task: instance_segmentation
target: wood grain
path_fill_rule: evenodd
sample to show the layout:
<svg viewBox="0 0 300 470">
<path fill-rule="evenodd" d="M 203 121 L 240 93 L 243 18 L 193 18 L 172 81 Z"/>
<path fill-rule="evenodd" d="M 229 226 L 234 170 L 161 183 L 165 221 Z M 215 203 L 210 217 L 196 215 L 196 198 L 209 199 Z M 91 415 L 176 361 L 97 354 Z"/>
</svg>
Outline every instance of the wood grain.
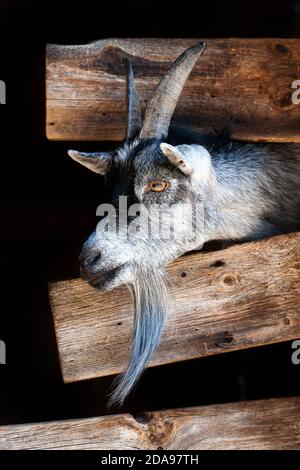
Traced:
<svg viewBox="0 0 300 470">
<path fill-rule="evenodd" d="M 300 39 L 227 39 L 207 39 L 207 49 L 199 60 L 186 85 L 174 116 L 177 121 L 187 123 L 199 129 L 207 131 L 221 130 L 226 126 L 234 138 L 245 140 L 264 141 L 300 141 L 300 105 L 292 104 L 292 82 L 300 78 Z M 74 46 L 48 45 L 46 57 L 46 132 L 48 138 L 54 140 L 119 141 L 124 138 L 126 121 L 124 57 L 132 60 L 143 111 L 150 95 L 161 77 L 179 54 L 187 47 L 194 43 L 197 39 L 104 39 L 89 44 Z"/>
<path fill-rule="evenodd" d="M 152 366 L 294 339 L 300 337 L 300 257 L 299 252 L 300 232 L 230 247 L 221 251 L 189 254 L 178 259 L 168 267 L 170 309 L 161 343 L 150 364 Z M 130 294 L 125 286 L 110 292 L 99 292 L 79 278 L 50 284 L 49 291 L 54 320 L 62 372 L 65 383 L 118 373 L 125 368 L 128 360 L 134 308 Z"/>
<path fill-rule="evenodd" d="M 300 449 L 300 397 L 245 402 L 153 412 L 148 412 L 133 416 L 129 414 L 117 415 L 94 418 L 32 424 L 4 426 L 0 427 L 0 449 L 47 449 L 134 450 L 142 449 L 151 450 L 159 449 L 188 450 L 250 450 L 261 450 L 274 449 L 279 450 Z"/>
</svg>

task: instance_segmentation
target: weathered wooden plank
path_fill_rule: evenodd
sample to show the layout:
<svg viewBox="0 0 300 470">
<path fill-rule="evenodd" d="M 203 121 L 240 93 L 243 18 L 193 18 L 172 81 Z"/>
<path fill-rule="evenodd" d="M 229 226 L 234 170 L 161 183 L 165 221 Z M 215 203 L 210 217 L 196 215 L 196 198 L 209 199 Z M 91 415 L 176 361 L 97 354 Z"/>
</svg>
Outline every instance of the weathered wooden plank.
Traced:
<svg viewBox="0 0 300 470">
<path fill-rule="evenodd" d="M 87 419 L 33 424 L 4 426 L 0 427 L 0 449 L 53 449 L 135 450 L 142 449 L 151 450 L 158 449 L 191 450 L 247 450 L 261 450 L 274 449 L 279 450 L 300 449 L 300 397 L 242 402 L 231 404 L 206 406 L 144 413 L 139 415 L 124 414 Z"/>
<path fill-rule="evenodd" d="M 300 232 L 230 247 L 222 251 L 190 254 L 180 258 L 168 267 L 170 299 L 170 309 L 161 343 L 150 365 L 152 366 L 283 341 L 300 337 L 300 256 L 299 252 Z M 51 283 L 49 289 L 62 371 L 65 382 L 69 382 L 119 373 L 127 365 L 133 322 L 133 304 L 127 288 L 123 287 L 110 292 L 99 292 L 80 279 Z"/>
<path fill-rule="evenodd" d="M 300 105 L 292 104 L 292 83 L 300 78 L 300 39 L 229 39 L 207 39 L 208 47 L 196 66 L 187 83 L 175 113 L 175 120 L 189 123 L 200 129 L 209 130 L 228 128 L 234 138 L 247 140 L 300 141 Z M 104 39 L 90 44 L 74 46 L 48 45 L 46 67 L 47 76 L 46 89 L 47 122 L 46 126 L 47 138 L 55 140 L 122 140 L 125 135 L 126 114 L 125 109 L 125 81 L 123 60 L 126 56 L 132 60 L 143 109 L 156 84 L 175 58 L 187 47 L 194 43 L 197 39 Z"/>
</svg>

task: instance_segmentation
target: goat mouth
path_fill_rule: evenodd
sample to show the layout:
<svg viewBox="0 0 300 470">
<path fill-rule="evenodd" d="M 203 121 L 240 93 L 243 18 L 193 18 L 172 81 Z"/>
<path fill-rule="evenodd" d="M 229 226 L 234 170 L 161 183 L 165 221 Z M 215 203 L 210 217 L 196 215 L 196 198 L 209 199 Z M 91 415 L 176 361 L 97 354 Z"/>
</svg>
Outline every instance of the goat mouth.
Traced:
<svg viewBox="0 0 300 470">
<path fill-rule="evenodd" d="M 106 287 L 117 275 L 121 270 L 123 266 L 123 265 L 117 267 L 110 270 L 100 271 L 95 274 L 90 275 L 92 274 L 87 273 L 84 269 L 81 269 L 81 276 L 93 287 L 97 289 L 102 289 Z"/>
</svg>

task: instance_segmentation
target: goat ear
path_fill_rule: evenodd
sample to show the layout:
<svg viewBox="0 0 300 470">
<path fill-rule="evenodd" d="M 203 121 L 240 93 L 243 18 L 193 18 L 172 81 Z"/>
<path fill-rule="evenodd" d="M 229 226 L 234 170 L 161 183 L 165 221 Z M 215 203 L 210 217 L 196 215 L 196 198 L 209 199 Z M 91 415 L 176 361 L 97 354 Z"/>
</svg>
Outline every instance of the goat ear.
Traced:
<svg viewBox="0 0 300 470">
<path fill-rule="evenodd" d="M 211 161 L 211 157 L 208 151 L 203 146 L 194 144 L 190 145 L 184 145 L 174 146 L 165 143 L 161 143 L 160 148 L 163 153 L 173 165 L 177 167 L 181 172 L 188 176 L 191 176 L 195 180 L 202 182 L 207 182 L 212 175 L 213 171 Z"/>
<path fill-rule="evenodd" d="M 192 169 L 186 160 L 182 152 L 180 151 L 179 146 L 175 147 L 169 144 L 165 143 L 161 143 L 160 148 L 163 153 L 173 165 L 177 167 L 180 171 L 188 176 L 192 175 Z"/>
<path fill-rule="evenodd" d="M 107 172 L 108 167 L 110 160 L 111 162 L 112 155 L 110 152 L 90 153 L 81 152 L 74 150 L 68 150 L 68 155 L 74 160 L 82 165 L 86 167 L 90 170 L 98 174 L 103 175 Z"/>
</svg>

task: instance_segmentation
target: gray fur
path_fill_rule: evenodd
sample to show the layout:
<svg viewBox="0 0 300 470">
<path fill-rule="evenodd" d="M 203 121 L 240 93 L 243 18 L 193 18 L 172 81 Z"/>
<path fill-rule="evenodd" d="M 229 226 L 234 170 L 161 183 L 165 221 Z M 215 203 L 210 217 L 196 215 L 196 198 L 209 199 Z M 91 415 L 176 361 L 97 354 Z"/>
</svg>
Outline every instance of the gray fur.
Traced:
<svg viewBox="0 0 300 470">
<path fill-rule="evenodd" d="M 136 382 L 158 346 L 162 331 L 168 303 L 163 275 L 165 266 L 180 255 L 191 250 L 201 249 L 204 243 L 213 240 L 253 240 L 276 234 L 300 230 L 300 144 L 259 144 L 238 142 L 219 136 L 204 135 L 184 128 L 170 127 L 168 137 L 145 139 L 138 137 L 140 124 L 137 96 L 130 67 L 129 120 L 129 137 L 115 152 L 86 154 L 70 150 L 70 156 L 96 173 L 105 175 L 107 202 L 113 204 L 114 210 L 97 225 L 97 229 L 84 244 L 81 256 L 81 274 L 95 288 L 107 290 L 126 284 L 133 292 L 135 303 L 135 324 L 128 369 L 117 379 L 116 386 L 110 398 L 110 404 L 122 403 Z M 150 236 L 141 231 L 126 231 L 131 219 L 150 222 L 152 230 Z M 129 214 L 119 207 L 120 196 L 127 196 L 129 206 L 140 208 L 140 216 Z M 161 180 L 167 183 L 167 189 L 159 193 L 148 189 L 151 180 Z M 118 219 L 117 230 L 111 228 L 115 214 L 123 216 Z M 160 228 L 166 229 L 170 225 L 172 229 L 170 237 L 165 237 Z M 152 210 L 158 203 L 162 209 L 157 217 Z M 189 205 L 202 209 L 194 213 L 188 210 Z M 150 116 L 154 128 L 156 117 Z M 195 45 L 195 51 L 201 51 L 200 45 Z M 176 60 L 175 67 L 178 73 L 178 64 Z M 159 109 L 159 100 L 154 108 Z M 162 93 L 162 102 L 166 101 Z M 169 220 L 176 220 L 172 225 Z"/>
<path fill-rule="evenodd" d="M 116 404 L 122 404 L 142 373 L 146 365 L 153 355 L 157 348 L 162 333 L 168 306 L 167 297 L 167 292 L 163 278 L 160 272 L 144 271 L 140 271 L 136 279 L 132 285 L 132 290 L 135 303 L 135 324 L 128 369 L 115 381 L 115 387 L 110 397 L 109 405 Z"/>
<path fill-rule="evenodd" d="M 104 289 L 111 289 L 125 283 L 133 290 L 136 310 L 134 335 L 128 369 L 117 381 L 117 385 L 110 397 L 110 403 L 122 404 L 156 349 L 162 332 L 167 305 L 166 292 L 162 274 L 166 264 L 187 251 L 202 247 L 203 243 L 214 239 L 227 240 L 253 240 L 272 235 L 300 229 L 300 144 L 257 144 L 237 142 L 220 138 L 193 134 L 174 128 L 167 142 L 178 145 L 192 165 L 195 155 L 188 154 L 190 149 L 201 149 L 204 144 L 210 156 L 210 169 L 205 171 L 205 180 L 201 178 L 202 151 L 197 162 L 201 176 L 194 181 L 192 176 L 186 176 L 171 164 L 161 152 L 159 141 L 141 142 L 137 139 L 133 141 L 126 141 L 115 153 L 106 177 L 107 188 L 114 187 L 113 195 L 109 190 L 110 202 L 117 204 L 118 196 L 126 193 L 131 203 L 142 203 L 146 212 L 158 201 L 165 204 L 165 216 L 171 210 L 176 212 L 182 202 L 195 201 L 204 205 L 204 219 L 201 232 L 197 232 L 196 239 L 190 241 L 181 224 L 173 229 L 179 231 L 182 236 L 179 240 L 164 240 L 157 235 L 158 229 L 154 230 L 153 237 L 145 239 L 136 233 L 127 239 L 113 233 L 103 234 L 101 226 L 87 241 L 83 249 L 83 276 L 94 286 Z M 171 189 L 162 194 L 145 194 L 142 189 L 150 178 L 163 178 L 172 182 Z M 115 268 L 119 269 L 103 280 L 102 274 Z M 164 213 L 158 222 L 164 224 Z M 101 252 L 101 258 L 96 259 Z"/>
</svg>

